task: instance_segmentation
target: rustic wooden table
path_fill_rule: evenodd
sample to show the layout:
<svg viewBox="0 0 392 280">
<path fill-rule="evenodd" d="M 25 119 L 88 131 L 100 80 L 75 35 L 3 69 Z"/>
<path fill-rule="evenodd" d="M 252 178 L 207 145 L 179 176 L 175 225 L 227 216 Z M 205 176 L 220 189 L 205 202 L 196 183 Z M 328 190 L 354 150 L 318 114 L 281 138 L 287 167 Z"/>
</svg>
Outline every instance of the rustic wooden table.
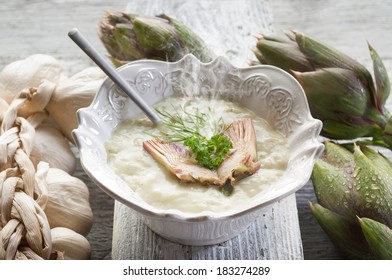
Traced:
<svg viewBox="0 0 392 280">
<path fill-rule="evenodd" d="M 213 10 L 209 20 L 218 26 L 224 22 L 230 25 L 235 32 L 248 39 L 241 45 L 243 49 L 234 46 L 231 34 L 220 34 L 226 38 L 225 44 L 213 45 L 213 40 L 209 41 L 218 54 L 223 54 L 232 58 L 234 64 L 239 66 L 245 62 L 238 54 L 248 57 L 253 43 L 253 35 L 260 32 L 282 28 L 292 28 L 302 31 L 334 46 L 349 54 L 371 69 L 371 62 L 367 51 L 366 40 L 372 43 L 383 59 L 389 72 L 392 73 L 392 58 L 388 52 L 392 42 L 392 38 L 388 37 L 392 20 L 391 16 L 392 6 L 388 1 L 380 1 L 373 3 L 363 0 L 322 1 L 300 0 L 287 1 L 281 0 L 252 2 L 264 11 L 252 11 L 251 16 L 230 22 L 224 17 L 216 17 L 216 15 L 231 9 L 236 1 L 226 0 L 228 6 L 222 6 L 222 10 Z M 105 51 L 96 34 L 98 25 L 106 10 L 119 11 L 129 10 L 137 12 L 142 11 L 149 14 L 170 11 L 162 9 L 172 7 L 173 1 L 155 1 L 161 3 L 160 10 L 155 5 L 143 6 L 144 1 L 119 0 L 114 3 L 101 0 L 36 0 L 30 1 L 17 0 L 4 2 L 0 7 L 0 29 L 2 40 L 0 40 L 0 69 L 11 62 L 36 53 L 43 53 L 51 55 L 63 62 L 67 73 L 72 74 L 93 64 L 67 37 L 67 32 L 74 27 L 78 27 L 101 52 Z M 277 216 L 273 217 L 274 222 L 286 223 L 284 213 L 288 214 L 293 226 L 290 230 L 296 234 L 300 231 L 301 235 L 285 239 L 302 241 L 302 248 L 292 244 L 281 248 L 284 255 L 276 254 L 261 256 L 252 255 L 247 257 L 274 258 L 338 259 L 343 257 L 330 242 L 310 213 L 307 200 L 315 201 L 312 185 L 309 181 L 301 190 L 281 203 L 276 209 L 280 209 Z M 94 214 L 94 225 L 88 237 L 92 247 L 92 259 L 112 259 L 112 241 L 115 256 L 137 254 L 129 251 L 121 252 L 115 251 L 118 239 L 117 231 L 113 235 L 113 218 L 129 209 L 122 209 L 120 204 L 116 203 L 91 182 L 79 166 L 76 175 L 88 184 L 90 191 L 90 199 Z M 206 29 L 201 26 L 195 25 L 198 30 L 204 30 L 200 35 L 208 41 L 208 34 L 219 31 L 214 29 L 214 25 Z M 184 21 L 193 20 L 185 10 L 177 10 L 179 19 Z M 181 257 L 195 257 L 195 254 L 184 253 Z M 287 252 L 288 248 L 295 249 L 291 256 Z M 259 13 L 264 18 L 253 18 Z M 256 222 L 253 227 L 261 226 Z M 199 24 L 205 23 L 200 19 Z M 238 16 L 242 15 L 238 9 Z M 202 6 L 204 1 L 199 1 Z M 185 3 L 182 7 L 187 8 Z"/>
</svg>

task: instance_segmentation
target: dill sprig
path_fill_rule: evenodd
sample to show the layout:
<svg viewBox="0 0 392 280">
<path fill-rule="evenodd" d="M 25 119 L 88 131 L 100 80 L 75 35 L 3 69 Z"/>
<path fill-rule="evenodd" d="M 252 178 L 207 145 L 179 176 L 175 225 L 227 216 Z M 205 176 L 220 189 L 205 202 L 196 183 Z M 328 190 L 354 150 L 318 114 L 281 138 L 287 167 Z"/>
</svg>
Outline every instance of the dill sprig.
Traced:
<svg viewBox="0 0 392 280">
<path fill-rule="evenodd" d="M 163 140 L 170 142 L 182 142 L 184 146 L 188 147 L 198 164 L 207 168 L 214 170 L 223 162 L 232 146 L 231 140 L 222 134 L 225 128 L 225 126 L 222 118 L 214 119 L 211 115 L 197 111 L 194 113 L 187 112 L 182 106 L 180 111 L 175 108 L 173 113 L 165 110 L 156 109 L 157 113 L 161 116 L 163 125 L 166 127 L 161 132 Z M 208 138 L 208 135 L 204 135 L 203 133 L 210 132 L 212 136 Z"/>
</svg>

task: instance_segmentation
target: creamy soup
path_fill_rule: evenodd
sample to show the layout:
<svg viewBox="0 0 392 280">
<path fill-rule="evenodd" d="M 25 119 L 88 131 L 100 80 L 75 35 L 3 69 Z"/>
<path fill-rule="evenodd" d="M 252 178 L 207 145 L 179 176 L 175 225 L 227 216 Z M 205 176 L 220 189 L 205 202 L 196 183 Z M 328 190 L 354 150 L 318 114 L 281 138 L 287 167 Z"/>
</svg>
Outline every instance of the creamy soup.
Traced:
<svg viewBox="0 0 392 280">
<path fill-rule="evenodd" d="M 143 149 L 143 141 L 148 140 L 160 133 L 145 116 L 120 124 L 114 132 L 112 137 L 105 143 L 108 156 L 109 166 L 143 199 L 152 206 L 162 209 L 176 209 L 190 213 L 196 213 L 204 211 L 221 212 L 231 210 L 246 203 L 268 186 L 277 181 L 283 174 L 287 166 L 289 152 L 287 140 L 264 120 L 256 115 L 251 111 L 235 103 L 223 100 L 194 98 L 182 98 L 170 97 L 156 104 L 157 108 L 164 109 L 169 112 L 181 106 L 185 112 L 194 113 L 204 113 L 212 118 L 222 118 L 226 124 L 238 119 L 249 118 L 253 120 L 256 135 L 258 156 L 261 166 L 256 173 L 239 181 L 234 187 L 234 191 L 230 196 L 226 196 L 216 187 L 203 185 L 195 183 L 181 183 L 175 176 L 170 173 L 149 154 Z"/>
</svg>

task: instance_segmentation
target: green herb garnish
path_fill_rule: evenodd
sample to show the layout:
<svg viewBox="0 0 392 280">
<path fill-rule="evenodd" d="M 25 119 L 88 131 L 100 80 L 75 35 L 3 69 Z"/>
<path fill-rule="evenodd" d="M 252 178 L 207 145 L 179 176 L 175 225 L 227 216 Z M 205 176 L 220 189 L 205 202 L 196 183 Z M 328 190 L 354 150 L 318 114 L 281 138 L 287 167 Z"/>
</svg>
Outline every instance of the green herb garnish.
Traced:
<svg viewBox="0 0 392 280">
<path fill-rule="evenodd" d="M 212 118 L 207 114 L 197 112 L 194 114 L 187 112 L 182 108 L 181 113 L 176 109 L 174 113 L 170 113 L 165 110 L 160 110 L 156 109 L 157 113 L 162 116 L 162 122 L 165 126 L 162 132 L 162 136 L 166 141 L 173 142 L 182 142 L 184 146 L 188 147 L 198 164 L 209 169 L 214 170 L 223 162 L 232 146 L 230 139 L 222 134 L 225 128 L 222 118 L 220 118 L 216 121 L 211 121 Z M 202 134 L 202 129 L 212 135 L 210 138 Z"/>
<path fill-rule="evenodd" d="M 227 156 L 228 152 L 232 146 L 231 141 L 227 137 L 222 135 L 217 134 L 208 139 L 203 136 L 197 136 L 193 135 L 188 138 L 184 141 L 184 145 L 188 147 L 194 155 L 196 160 L 200 165 L 213 170 L 217 168 Z"/>
</svg>

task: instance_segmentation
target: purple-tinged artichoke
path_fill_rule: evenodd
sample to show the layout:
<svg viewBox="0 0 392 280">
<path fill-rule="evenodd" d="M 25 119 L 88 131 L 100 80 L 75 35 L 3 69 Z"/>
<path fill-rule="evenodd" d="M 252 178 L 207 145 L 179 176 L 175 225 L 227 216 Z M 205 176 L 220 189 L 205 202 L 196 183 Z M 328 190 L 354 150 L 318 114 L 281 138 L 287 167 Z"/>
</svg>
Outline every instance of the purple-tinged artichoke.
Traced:
<svg viewBox="0 0 392 280">
<path fill-rule="evenodd" d="M 114 65 L 119 66 L 131 61 L 142 59 L 153 59 L 173 62 L 179 60 L 185 55 L 190 53 L 203 62 L 208 62 L 216 57 L 207 47 L 202 39 L 191 30 L 179 21 L 166 15 L 151 16 L 151 17 L 120 12 L 114 13 L 109 11 L 101 22 L 99 30 L 99 37 L 107 50 Z"/>
<path fill-rule="evenodd" d="M 263 35 L 258 38 L 254 52 L 260 63 L 273 65 L 289 72 L 300 82 L 307 96 L 312 115 L 323 122 L 323 135 L 332 139 L 354 139 L 362 137 L 370 137 L 373 144 L 392 148 L 392 122 L 391 115 L 385 107 L 385 103 L 390 93 L 390 83 L 386 69 L 381 59 L 375 50 L 369 45 L 374 71 L 375 81 L 365 67 L 341 52 L 301 33 L 291 31 L 286 33 L 286 37 L 273 35 L 271 36 Z"/>
</svg>

